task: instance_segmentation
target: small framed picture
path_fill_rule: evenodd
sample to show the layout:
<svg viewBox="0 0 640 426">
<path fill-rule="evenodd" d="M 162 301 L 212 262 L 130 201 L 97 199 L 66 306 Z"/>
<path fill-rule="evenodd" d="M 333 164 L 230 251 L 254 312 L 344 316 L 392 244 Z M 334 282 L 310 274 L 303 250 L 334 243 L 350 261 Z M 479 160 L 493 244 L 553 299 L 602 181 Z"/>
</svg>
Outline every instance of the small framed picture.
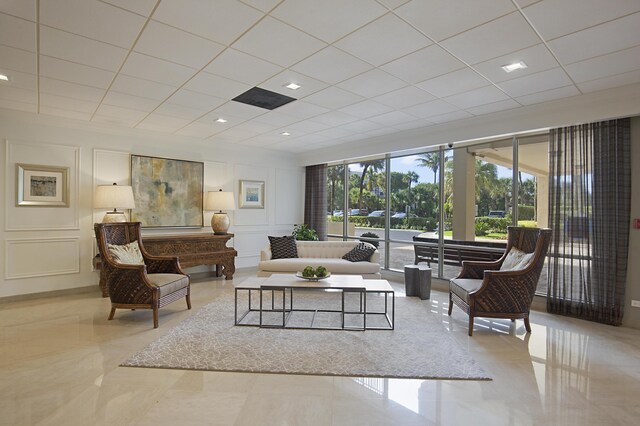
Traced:
<svg viewBox="0 0 640 426">
<path fill-rule="evenodd" d="M 26 164 L 16 164 L 16 170 L 17 174 L 16 181 L 16 187 L 17 193 L 16 202 L 16 206 L 66 207 L 69 207 L 69 168 Z"/>
<path fill-rule="evenodd" d="M 239 201 L 239 209 L 248 209 L 252 208 L 257 209 L 263 209 L 265 201 L 265 181 L 258 181 L 240 180 Z"/>
</svg>

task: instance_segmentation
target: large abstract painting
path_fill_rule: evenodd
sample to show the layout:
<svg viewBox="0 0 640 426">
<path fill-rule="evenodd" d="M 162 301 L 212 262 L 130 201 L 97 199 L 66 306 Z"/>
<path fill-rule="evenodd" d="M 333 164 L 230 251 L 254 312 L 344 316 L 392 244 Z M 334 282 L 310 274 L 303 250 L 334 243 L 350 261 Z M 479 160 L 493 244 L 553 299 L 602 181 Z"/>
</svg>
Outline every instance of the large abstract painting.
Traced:
<svg viewBox="0 0 640 426">
<path fill-rule="evenodd" d="M 203 189 L 204 163 L 198 162 L 143 156 L 131 155 L 131 170 L 132 186 L 136 207 L 132 210 L 131 221 L 141 221 L 143 227 L 203 227 Z"/>
</svg>

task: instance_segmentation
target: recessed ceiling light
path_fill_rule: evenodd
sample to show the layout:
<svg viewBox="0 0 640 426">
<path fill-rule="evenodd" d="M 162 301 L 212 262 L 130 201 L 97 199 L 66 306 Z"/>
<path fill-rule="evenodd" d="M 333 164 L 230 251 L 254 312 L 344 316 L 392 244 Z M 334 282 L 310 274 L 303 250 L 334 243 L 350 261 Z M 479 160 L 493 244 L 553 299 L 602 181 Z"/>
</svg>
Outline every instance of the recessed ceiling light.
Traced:
<svg viewBox="0 0 640 426">
<path fill-rule="evenodd" d="M 227 120 L 223 118 L 219 118 L 215 121 L 221 123 L 225 123 L 229 120 Z"/>
<path fill-rule="evenodd" d="M 284 86 L 292 90 L 296 90 L 302 86 L 292 82 Z"/>
<path fill-rule="evenodd" d="M 527 65 L 522 61 L 519 62 L 510 64 L 502 66 L 501 68 L 508 73 L 512 72 L 516 70 L 523 69 L 527 68 Z"/>
<path fill-rule="evenodd" d="M 0 81 L 9 81 L 9 76 L 4 74 L 0 74 Z"/>
<path fill-rule="evenodd" d="M 290 136 L 291 134 L 291 133 L 284 131 L 286 132 L 282 132 L 281 135 L 286 136 Z"/>
</svg>

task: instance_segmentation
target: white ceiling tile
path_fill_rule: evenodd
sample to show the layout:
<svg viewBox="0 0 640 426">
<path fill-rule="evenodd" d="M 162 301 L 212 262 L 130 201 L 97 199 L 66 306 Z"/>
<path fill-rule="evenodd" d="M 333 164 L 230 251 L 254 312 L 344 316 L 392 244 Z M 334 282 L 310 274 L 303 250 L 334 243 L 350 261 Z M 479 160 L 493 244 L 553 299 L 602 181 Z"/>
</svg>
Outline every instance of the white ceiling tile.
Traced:
<svg viewBox="0 0 640 426">
<path fill-rule="evenodd" d="M 424 119 L 419 119 L 411 121 L 396 124 L 393 126 L 395 129 L 402 130 L 408 130 L 413 129 L 422 128 L 433 125 L 433 123 Z"/>
<path fill-rule="evenodd" d="M 444 98 L 448 102 L 462 109 L 465 109 L 508 99 L 509 97 L 499 89 L 494 86 L 485 86 L 485 87 L 464 92 Z"/>
<path fill-rule="evenodd" d="M 395 10 L 397 14 L 436 41 L 440 41 L 501 16 L 514 11 L 516 7 L 508 0 L 498 0 L 479 2 L 475 0 L 431 0 L 427 2 L 422 0 L 414 0 Z"/>
<path fill-rule="evenodd" d="M 211 63 L 203 71 L 254 86 L 259 84 L 282 71 L 283 67 L 276 65 L 234 49 L 228 48 Z"/>
<path fill-rule="evenodd" d="M 211 95 L 227 99 L 232 99 L 248 90 L 251 86 L 222 77 L 203 72 L 200 72 L 187 83 L 185 84 L 184 88 L 194 91 Z"/>
<path fill-rule="evenodd" d="M 151 21 L 148 25 L 135 46 L 135 51 L 190 67 L 200 69 L 208 63 L 225 48 L 223 45 L 214 42 L 161 23 Z"/>
<path fill-rule="evenodd" d="M 157 3 L 157 0 L 137 0 L 133 1 L 129 0 L 101 0 L 107 3 L 111 4 L 141 15 L 148 17 Z"/>
<path fill-rule="evenodd" d="M 138 122 L 130 116 L 122 117 L 111 117 L 106 115 L 100 114 L 94 114 L 92 118 L 91 117 L 91 122 L 99 123 L 110 126 L 125 127 L 132 127 Z"/>
<path fill-rule="evenodd" d="M 122 74 L 118 74 L 111 87 L 111 90 L 136 96 L 158 100 L 164 100 L 174 92 L 175 92 L 178 86 L 172 86 Z"/>
<path fill-rule="evenodd" d="M 466 67 L 466 65 L 437 45 L 430 46 L 381 66 L 382 69 L 411 83 L 416 83 L 453 71 Z"/>
<path fill-rule="evenodd" d="M 37 90 L 37 79 L 36 75 L 28 73 L 17 71 L 12 71 L 6 73 L 9 77 L 11 81 L 0 81 L 0 85 L 4 86 L 8 86 L 22 89 L 33 90 L 33 91 Z"/>
<path fill-rule="evenodd" d="M 277 127 L 268 124 L 255 121 L 247 121 L 237 126 L 239 128 L 254 132 L 256 134 L 261 134 L 271 132 L 273 132 Z"/>
<path fill-rule="evenodd" d="M 521 106 L 520 104 L 512 99 L 508 99 L 500 101 L 486 104 L 466 109 L 466 111 L 474 115 L 479 115 L 491 113 L 505 110 L 517 108 Z"/>
<path fill-rule="evenodd" d="M 98 1 L 76 0 L 40 0 L 39 18 L 41 24 L 114 45 L 128 49 L 132 46 L 145 22 L 145 18 L 117 7 Z"/>
<path fill-rule="evenodd" d="M 34 52 L 36 51 L 36 28 L 35 23 L 0 13 L 0 44 Z"/>
<path fill-rule="evenodd" d="M 404 123 L 416 120 L 416 117 L 401 111 L 393 111 L 388 113 L 369 118 L 370 121 L 381 124 L 389 126 L 393 126 Z"/>
<path fill-rule="evenodd" d="M 91 67 L 41 55 L 39 62 L 40 75 L 66 81 L 105 89 L 108 88 L 115 74 L 115 73 Z"/>
<path fill-rule="evenodd" d="M 208 112 L 208 109 L 204 109 L 192 108 L 188 107 L 167 102 L 165 102 L 159 106 L 156 110 L 154 110 L 153 114 L 158 114 L 181 118 L 191 121 L 193 121 L 201 117 Z"/>
<path fill-rule="evenodd" d="M 322 137 L 326 137 L 329 139 L 334 139 L 343 138 L 351 135 L 354 133 L 339 127 L 333 127 L 335 128 L 331 128 L 315 133 L 316 134 Z"/>
<path fill-rule="evenodd" d="M 538 45 L 531 47 L 487 61 L 479 63 L 472 67 L 488 79 L 496 83 L 516 78 L 546 70 L 558 67 L 560 65 L 543 43 Z M 501 66 L 516 63 L 521 61 L 525 62 L 527 68 L 508 73 L 504 71 Z"/>
<path fill-rule="evenodd" d="M 636 0 L 618 0 L 612 1 L 592 0 L 568 0 L 554 1 L 544 0 L 525 8 L 522 10 L 545 40 L 549 40 L 580 30 L 635 12 L 640 11 L 640 3 Z"/>
<path fill-rule="evenodd" d="M 305 119 L 331 111 L 326 108 L 315 105 L 307 102 L 301 101 L 295 101 L 288 104 L 282 106 L 278 108 L 279 112 L 301 119 Z"/>
<path fill-rule="evenodd" d="M 371 65 L 332 46 L 329 46 L 322 50 L 293 66 L 292 69 L 299 72 L 331 84 L 335 84 L 371 69 Z"/>
<path fill-rule="evenodd" d="M 269 110 L 262 108 L 238 102 L 234 101 L 229 101 L 217 108 L 214 112 L 216 114 L 221 115 L 226 118 L 226 116 L 236 117 L 245 120 L 250 119 L 264 115 L 270 113 Z"/>
<path fill-rule="evenodd" d="M 311 120 L 305 120 L 286 126 L 291 130 L 298 133 L 311 133 L 320 131 L 329 128 L 329 126 L 325 124 L 318 123 Z"/>
<path fill-rule="evenodd" d="M 191 107 L 200 110 L 206 110 L 208 111 L 218 107 L 227 102 L 225 99 L 188 90 L 184 89 L 180 89 L 166 101 L 170 103 L 187 107 Z"/>
<path fill-rule="evenodd" d="M 498 84 L 506 93 L 512 97 L 516 97 L 570 85 L 572 82 L 563 69 L 559 67 L 553 69 L 507 81 Z"/>
<path fill-rule="evenodd" d="M 314 117 L 312 121 L 314 121 L 332 126 L 338 126 L 352 122 L 358 119 L 354 116 L 338 111 L 333 111 Z"/>
<path fill-rule="evenodd" d="M 571 85 L 542 92 L 539 92 L 528 95 L 517 97 L 515 100 L 524 105 L 534 104 L 548 101 L 567 97 L 579 95 L 580 93 L 575 86 Z"/>
<path fill-rule="evenodd" d="M 266 17 L 232 46 L 236 49 L 248 53 L 273 63 L 280 65 L 284 67 L 288 67 L 325 47 L 326 44 L 298 30 L 272 18 Z"/>
<path fill-rule="evenodd" d="M 39 109 L 39 113 L 42 114 L 50 115 L 80 120 L 89 121 L 91 117 L 91 113 L 71 110 L 67 110 L 62 108 L 55 107 L 51 107 L 46 105 L 41 105 Z"/>
<path fill-rule="evenodd" d="M 438 97 L 444 97 L 470 90 L 477 89 L 491 83 L 470 68 L 466 68 L 449 73 L 417 84 L 418 87 Z"/>
<path fill-rule="evenodd" d="M 549 46 L 563 64 L 568 64 L 596 56 L 638 45 L 640 44 L 640 12 L 625 17 L 549 41 Z"/>
<path fill-rule="evenodd" d="M 425 47 L 432 44 L 430 40 L 393 14 L 389 13 L 340 40 L 335 45 L 351 54 L 372 64 L 378 66 Z"/>
<path fill-rule="evenodd" d="M 47 107 L 64 109 L 70 111 L 82 112 L 91 114 L 99 107 L 97 102 L 84 101 L 76 99 L 68 98 L 68 97 L 45 93 L 40 93 L 39 101 L 41 109 L 43 106 Z"/>
<path fill-rule="evenodd" d="M 259 87 L 268 90 L 298 99 L 302 98 L 321 90 L 329 86 L 323 82 L 291 70 L 285 70 L 259 85 Z M 301 86 L 301 87 L 295 90 L 284 87 L 290 83 L 295 83 Z"/>
<path fill-rule="evenodd" d="M 43 93 L 48 93 L 61 96 L 93 102 L 100 102 L 105 93 L 105 90 L 87 86 L 44 77 L 40 77 L 39 82 L 40 91 Z"/>
<path fill-rule="evenodd" d="M 190 120 L 153 113 L 148 116 L 135 127 L 142 129 L 163 132 L 174 132 L 188 124 Z"/>
<path fill-rule="evenodd" d="M 261 122 L 269 124 L 275 126 L 276 128 L 289 125 L 296 122 L 300 121 L 298 118 L 282 113 L 278 111 L 272 110 L 255 118 L 255 120 Z M 236 103 L 235 101 L 230 103 Z"/>
<path fill-rule="evenodd" d="M 347 90 L 362 96 L 370 98 L 407 86 L 407 84 L 401 80 L 387 73 L 376 68 L 354 77 L 338 84 L 340 88 Z"/>
<path fill-rule="evenodd" d="M 407 86 L 407 87 L 391 92 L 375 97 L 373 100 L 397 109 L 401 109 L 418 104 L 427 102 L 436 99 L 434 96 L 414 86 Z"/>
<path fill-rule="evenodd" d="M 0 108 L 4 108 L 14 110 L 30 112 L 37 113 L 37 106 L 35 102 L 31 103 L 16 101 L 8 99 L 4 99 L 2 96 L 1 89 L 0 90 Z"/>
<path fill-rule="evenodd" d="M 387 135 L 393 133 L 397 132 L 397 128 L 391 127 L 386 126 L 381 128 L 370 131 L 363 133 L 371 137 Z"/>
<path fill-rule="evenodd" d="M 593 80 L 577 84 L 579 88 L 582 92 L 587 93 L 611 88 L 640 82 L 640 70 Z"/>
<path fill-rule="evenodd" d="M 113 91 L 109 91 L 106 95 L 103 101 L 103 104 L 134 110 L 141 111 L 148 113 L 152 111 L 160 105 L 160 101 L 156 100 Z"/>
<path fill-rule="evenodd" d="M 384 5 L 390 9 L 396 9 L 411 0 L 379 0 L 379 4 L 380 3 Z"/>
<path fill-rule="evenodd" d="M 36 74 L 36 53 L 25 51 L 20 49 L 14 48 L 8 46 L 0 45 L 0 58 L 2 58 L 0 65 L 0 70 L 11 70 L 34 74 Z"/>
<path fill-rule="evenodd" d="M 439 115 L 452 112 L 458 110 L 458 108 L 442 100 L 435 100 L 427 103 L 416 105 L 402 110 L 407 113 L 415 116 L 419 118 L 427 118 L 432 116 Z"/>
<path fill-rule="evenodd" d="M 132 52 L 122 68 L 121 73 L 127 75 L 164 84 L 171 86 L 180 86 L 196 72 L 191 68 L 180 65 L 160 59 L 134 52 Z"/>
<path fill-rule="evenodd" d="M 457 111 L 449 113 L 431 117 L 430 116 L 428 120 L 438 124 L 453 121 L 460 120 L 474 116 L 464 111 Z"/>
<path fill-rule="evenodd" d="M 640 46 L 632 48 L 607 55 L 601 56 L 565 66 L 567 71 L 574 81 L 578 83 L 633 71 L 640 69 Z"/>
<path fill-rule="evenodd" d="M 363 25 L 383 15 L 387 10 L 373 0 L 352 0 L 348 1 L 338 0 L 297 0 L 282 3 L 273 11 L 272 15 L 328 43 L 332 43 L 357 29 Z"/>
<path fill-rule="evenodd" d="M 14 0 L 3 0 L 0 4 L 0 13 L 4 13 L 35 22 L 36 20 L 36 1 Z"/>
<path fill-rule="evenodd" d="M 219 134 L 220 136 L 234 140 L 237 142 L 256 136 L 257 134 L 256 132 L 248 129 L 245 129 L 239 126 L 234 127 L 224 131 Z"/>
<path fill-rule="evenodd" d="M 359 120 L 339 126 L 341 128 L 352 132 L 361 133 L 371 131 L 385 127 L 384 125 L 367 120 Z"/>
<path fill-rule="evenodd" d="M 215 133 L 210 125 L 204 123 L 197 121 L 199 122 L 194 122 L 182 128 L 176 132 L 176 134 L 200 138 L 207 138 Z"/>
<path fill-rule="evenodd" d="M 93 121 L 101 121 L 103 122 L 108 119 L 116 119 L 120 125 L 132 126 L 136 124 L 146 116 L 148 112 L 118 106 L 108 105 L 103 103 L 98 108 L 94 117 Z M 102 117 L 99 120 L 98 117 Z"/>
<path fill-rule="evenodd" d="M 268 12 L 276 6 L 282 0 L 239 0 L 246 4 L 256 8 L 264 12 Z"/>
<path fill-rule="evenodd" d="M 118 71 L 127 54 L 127 50 L 119 47 L 86 38 L 48 27 L 41 26 L 40 31 L 40 53 L 49 56 L 89 66 L 111 71 Z"/>
<path fill-rule="evenodd" d="M 8 101 L 12 101 L 30 104 L 37 104 L 37 92 L 34 90 L 25 89 L 11 86 L 6 84 L 0 84 L 0 99 Z"/>
<path fill-rule="evenodd" d="M 310 103 L 332 109 L 338 109 L 358 102 L 365 99 L 363 97 L 334 86 L 332 86 L 304 98 L 304 100 Z"/>
<path fill-rule="evenodd" d="M 263 16 L 258 10 L 233 0 L 216 0 L 215 2 L 198 0 L 162 0 L 152 19 L 157 20 L 228 46 Z"/>
<path fill-rule="evenodd" d="M 389 112 L 393 110 L 393 108 L 378 102 L 371 100 L 365 100 L 352 105 L 341 108 L 340 111 L 345 113 L 362 119 L 382 114 Z"/>
<path fill-rule="evenodd" d="M 529 47 L 540 43 L 540 39 L 530 26 L 517 11 L 508 15 L 467 31 L 443 41 L 441 45 L 462 60 L 471 65 Z"/>
</svg>

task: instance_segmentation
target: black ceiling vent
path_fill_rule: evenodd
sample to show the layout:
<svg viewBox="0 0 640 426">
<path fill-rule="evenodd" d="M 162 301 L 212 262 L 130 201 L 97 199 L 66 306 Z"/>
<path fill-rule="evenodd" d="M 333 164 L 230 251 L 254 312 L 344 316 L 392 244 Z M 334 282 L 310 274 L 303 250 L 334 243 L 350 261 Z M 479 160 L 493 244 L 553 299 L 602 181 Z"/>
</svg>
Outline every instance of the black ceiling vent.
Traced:
<svg viewBox="0 0 640 426">
<path fill-rule="evenodd" d="M 290 97 L 274 92 L 256 87 L 253 88 L 245 92 L 233 99 L 235 101 L 262 108 L 272 110 L 296 100 L 295 98 Z"/>
</svg>

